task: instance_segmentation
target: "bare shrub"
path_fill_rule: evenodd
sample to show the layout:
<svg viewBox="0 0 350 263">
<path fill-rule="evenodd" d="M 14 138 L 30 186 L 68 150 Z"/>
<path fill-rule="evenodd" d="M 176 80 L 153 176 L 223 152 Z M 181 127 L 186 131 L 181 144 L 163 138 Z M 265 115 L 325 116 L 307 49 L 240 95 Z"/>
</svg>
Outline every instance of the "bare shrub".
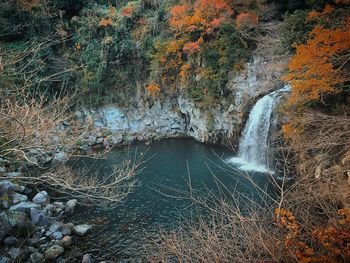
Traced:
<svg viewBox="0 0 350 263">
<path fill-rule="evenodd" d="M 145 249 L 149 256 L 148 260 L 152 262 L 284 262 L 291 262 L 292 258 L 289 254 L 285 253 L 283 247 L 283 232 L 275 228 L 274 221 L 274 209 L 280 205 L 280 200 L 276 198 L 263 187 L 256 184 L 249 174 L 240 172 L 240 175 L 253 186 L 259 197 L 259 201 L 254 200 L 235 191 L 230 190 L 213 174 L 218 190 L 214 192 L 207 188 L 205 196 L 196 192 L 191 185 L 191 179 L 189 178 L 189 189 L 187 195 L 183 193 L 181 198 L 189 198 L 197 208 L 192 220 L 187 221 L 177 229 L 172 231 L 160 231 L 161 239 Z M 227 164 L 223 164 L 221 168 L 236 174 L 239 172 Z"/>
<path fill-rule="evenodd" d="M 270 178 L 278 193 L 276 198 L 257 185 L 255 187 L 263 201 L 263 206 L 243 197 L 244 204 L 236 200 L 243 200 L 231 192 L 233 202 L 227 202 L 227 199 L 210 196 L 206 199 L 195 197 L 190 189 L 189 198 L 195 203 L 208 210 L 209 217 L 199 212 L 199 220 L 192 220 L 186 223 L 176 230 L 161 233 L 161 240 L 153 245 L 157 249 L 150 261 L 154 262 L 217 262 L 297 262 L 300 257 L 297 253 L 302 252 L 315 254 L 305 254 L 306 259 L 328 254 L 327 247 L 320 245 L 311 233 L 321 233 L 323 229 L 331 229 L 332 223 L 338 216 L 341 207 L 349 207 L 350 188 L 347 182 L 346 174 L 349 170 L 349 121 L 347 116 L 330 116 L 322 113 L 306 112 L 303 118 L 296 119 L 302 128 L 297 135 L 287 143 L 281 144 L 279 160 L 282 163 L 280 173 Z M 296 233 L 295 242 L 299 240 L 304 244 L 309 244 L 308 251 L 302 251 L 297 245 L 288 243 L 291 239 L 287 231 L 278 225 L 279 215 L 275 212 L 282 210 L 294 214 L 300 232 Z M 315 169 L 321 165 L 320 177 L 315 177 Z M 305 162 L 302 169 L 294 167 L 300 162 L 300 158 Z M 253 180 L 248 174 L 240 174 L 253 184 Z M 346 262 L 341 257 L 339 262 Z M 323 158 L 319 158 L 322 152 Z M 339 245 L 335 243 L 330 246 Z"/>
<path fill-rule="evenodd" d="M 115 205 L 126 197 L 133 189 L 137 184 L 137 180 L 135 176 L 140 172 L 140 166 L 144 161 L 138 157 L 137 159 L 131 160 L 127 160 L 117 165 L 113 165 L 113 172 L 109 175 L 101 177 L 98 173 L 92 174 L 88 171 L 83 169 L 74 169 L 71 167 L 62 165 L 51 168 L 49 171 L 36 173 L 30 173 L 26 176 L 16 177 L 14 180 L 33 185 L 45 186 L 47 189 L 51 189 L 65 198 L 69 197 L 78 199 L 80 204 L 90 206 L 110 207 Z"/>
</svg>

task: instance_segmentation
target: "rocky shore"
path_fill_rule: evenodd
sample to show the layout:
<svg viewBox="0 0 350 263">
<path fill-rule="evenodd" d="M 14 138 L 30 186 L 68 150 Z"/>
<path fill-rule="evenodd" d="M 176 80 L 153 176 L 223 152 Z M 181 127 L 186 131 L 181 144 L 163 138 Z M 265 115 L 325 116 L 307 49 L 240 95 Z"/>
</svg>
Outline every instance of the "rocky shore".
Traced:
<svg viewBox="0 0 350 263">
<path fill-rule="evenodd" d="M 9 162 L 0 158 L 0 255 L 0 263 L 19 262 L 37 263 L 42 262 L 57 262 L 62 263 L 67 262 L 64 257 L 66 251 L 70 250 L 73 243 L 93 230 L 93 226 L 88 224 L 76 225 L 67 221 L 67 216 L 73 213 L 77 203 L 76 199 L 69 200 L 65 202 L 53 202 L 46 191 L 36 191 L 28 186 L 15 183 L 17 177 L 21 177 L 21 172 L 10 172 L 7 168 Z M 88 263 L 94 262 L 91 255 L 85 254 L 81 262 Z"/>
</svg>

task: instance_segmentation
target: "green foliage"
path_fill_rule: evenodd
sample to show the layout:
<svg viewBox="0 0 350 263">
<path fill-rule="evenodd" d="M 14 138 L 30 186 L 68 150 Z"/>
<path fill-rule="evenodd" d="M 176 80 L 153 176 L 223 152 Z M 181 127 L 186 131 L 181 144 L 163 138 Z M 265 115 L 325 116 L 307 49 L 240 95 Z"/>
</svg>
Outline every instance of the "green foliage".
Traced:
<svg viewBox="0 0 350 263">
<path fill-rule="evenodd" d="M 313 29 L 313 23 L 307 22 L 307 18 L 309 11 L 307 10 L 297 10 L 291 14 L 287 12 L 284 16 L 284 20 L 282 25 L 280 29 L 281 31 L 281 39 L 284 50 L 294 50 L 293 46 L 305 43 L 307 42 L 309 32 Z"/>
<path fill-rule="evenodd" d="M 238 32 L 233 25 L 225 24 L 220 28 L 220 32 L 217 38 L 213 41 L 209 42 L 205 45 L 202 53 L 203 61 L 203 69 L 208 73 L 203 83 L 202 82 L 203 87 L 207 87 L 213 96 L 218 98 L 218 97 L 226 92 L 225 88 L 228 81 L 229 73 L 238 67 L 234 67 L 248 58 L 248 53 L 246 43 L 243 41 Z"/>
</svg>

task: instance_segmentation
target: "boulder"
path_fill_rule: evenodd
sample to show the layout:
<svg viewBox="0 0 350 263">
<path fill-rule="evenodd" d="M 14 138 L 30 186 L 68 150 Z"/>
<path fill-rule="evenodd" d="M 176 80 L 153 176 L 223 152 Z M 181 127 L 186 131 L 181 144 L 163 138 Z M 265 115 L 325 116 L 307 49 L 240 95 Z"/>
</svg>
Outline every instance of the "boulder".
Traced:
<svg viewBox="0 0 350 263">
<path fill-rule="evenodd" d="M 38 252 L 34 252 L 36 253 L 32 253 L 30 256 L 30 262 L 32 263 L 36 263 L 43 262 L 44 258 L 44 255 Z"/>
<path fill-rule="evenodd" d="M 69 158 L 67 153 L 62 151 L 60 152 L 55 153 L 53 160 L 53 163 L 58 164 L 63 164 L 67 162 Z"/>
<path fill-rule="evenodd" d="M 14 236 L 10 236 L 6 238 L 5 238 L 3 242 L 8 246 L 17 246 L 19 243 L 18 239 Z"/>
<path fill-rule="evenodd" d="M 77 204 L 77 200 L 76 199 L 72 199 L 72 200 L 67 201 L 65 205 L 65 212 L 68 213 L 68 214 L 73 212 Z"/>
<path fill-rule="evenodd" d="M 55 259 L 64 253 L 64 248 L 58 245 L 54 245 L 52 246 L 45 251 L 45 257 L 50 260 L 54 260 Z"/>
<path fill-rule="evenodd" d="M 53 205 L 57 208 L 64 209 L 65 206 L 63 202 L 54 202 Z"/>
<path fill-rule="evenodd" d="M 21 175 L 21 173 L 19 172 L 11 172 L 4 174 L 8 177 L 14 178 L 22 176 Z"/>
<path fill-rule="evenodd" d="M 38 209 L 39 209 L 42 207 L 38 204 L 37 204 L 30 202 L 21 202 L 15 205 L 10 207 L 10 211 L 26 212 L 24 211 L 29 210 L 33 208 Z"/>
<path fill-rule="evenodd" d="M 11 259 L 5 256 L 1 256 L 0 254 L 0 263 L 10 263 L 11 261 Z"/>
<path fill-rule="evenodd" d="M 62 226 L 62 223 L 58 222 L 53 223 L 49 228 L 49 231 L 52 233 L 56 232 L 60 230 L 61 230 Z"/>
<path fill-rule="evenodd" d="M 0 181 L 0 193 L 2 193 L 10 191 L 19 192 L 23 192 L 25 188 L 24 186 L 20 186 L 11 182 L 7 180 L 3 180 L 5 181 Z"/>
<path fill-rule="evenodd" d="M 57 212 L 57 207 L 56 206 L 52 204 L 49 204 L 45 206 L 44 210 L 48 212 L 53 212 L 53 213 Z"/>
<path fill-rule="evenodd" d="M 74 224 L 70 223 L 66 223 L 68 224 L 64 224 L 62 227 L 62 232 L 63 236 L 67 236 L 71 235 L 72 229 L 74 226 Z"/>
<path fill-rule="evenodd" d="M 28 201 L 28 197 L 25 195 L 17 193 L 14 193 L 12 196 L 12 202 L 13 204 L 17 204 L 21 202 L 26 202 Z"/>
<path fill-rule="evenodd" d="M 19 248 L 11 248 L 8 253 L 9 255 L 14 261 L 19 258 L 23 255 L 23 250 L 22 250 Z"/>
<path fill-rule="evenodd" d="M 30 221 L 29 221 L 26 213 L 25 212 L 15 211 L 6 211 L 7 219 L 8 217 L 8 222 L 10 223 L 11 227 L 22 227 L 26 228 L 27 227 L 31 227 L 31 225 Z"/>
<path fill-rule="evenodd" d="M 58 231 L 57 231 L 53 233 L 50 238 L 56 240 L 61 240 L 63 236 L 62 232 Z"/>
<path fill-rule="evenodd" d="M 32 224 L 39 226 L 43 226 L 48 224 L 49 223 L 48 219 L 45 214 L 44 211 L 41 210 L 36 208 L 32 208 L 30 211 L 30 216 Z"/>
<path fill-rule="evenodd" d="M 46 191 L 42 191 L 38 193 L 34 196 L 33 201 L 34 203 L 44 206 L 48 204 L 50 200 L 50 198 L 47 192 Z"/>
<path fill-rule="evenodd" d="M 60 240 L 60 244 L 65 248 L 67 248 L 71 246 L 72 242 L 72 237 L 70 236 L 66 236 L 64 237 Z"/>
<path fill-rule="evenodd" d="M 82 263 L 93 263 L 94 261 L 91 255 L 90 254 L 86 254 L 83 256 Z"/>
<path fill-rule="evenodd" d="M 11 229 L 11 226 L 8 217 L 5 212 L 1 212 L 3 213 L 0 213 L 0 242 L 8 235 Z"/>
<path fill-rule="evenodd" d="M 79 236 L 85 236 L 92 228 L 92 226 L 87 224 L 82 224 L 84 225 L 77 225 L 73 227 L 73 233 Z"/>
</svg>

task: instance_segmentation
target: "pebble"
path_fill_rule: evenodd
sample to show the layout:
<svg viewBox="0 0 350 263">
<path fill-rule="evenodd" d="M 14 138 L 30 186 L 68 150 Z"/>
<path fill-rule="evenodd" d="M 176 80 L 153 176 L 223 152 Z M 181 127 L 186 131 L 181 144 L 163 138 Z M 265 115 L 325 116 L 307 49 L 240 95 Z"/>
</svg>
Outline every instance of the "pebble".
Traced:
<svg viewBox="0 0 350 263">
<path fill-rule="evenodd" d="M 77 200 L 76 199 L 72 199 L 72 200 L 67 201 L 65 205 L 65 212 L 68 213 L 72 213 L 74 210 L 77 204 Z"/>
<path fill-rule="evenodd" d="M 83 256 L 82 263 L 93 263 L 94 261 L 91 255 L 90 254 L 86 254 Z"/>
<path fill-rule="evenodd" d="M 14 193 L 12 196 L 12 200 L 13 204 L 17 204 L 21 202 L 26 202 L 28 201 L 28 197 L 25 195 L 17 193 Z"/>
<path fill-rule="evenodd" d="M 34 196 L 34 197 L 32 201 L 37 204 L 44 206 L 48 204 L 50 200 L 50 198 L 47 192 L 46 191 L 42 191 L 38 193 Z"/>
<path fill-rule="evenodd" d="M 64 248 L 58 245 L 54 245 L 52 246 L 45 251 L 45 257 L 50 260 L 56 259 L 58 257 L 64 253 Z"/>
<path fill-rule="evenodd" d="M 85 224 L 83 225 L 78 225 L 73 227 L 73 233 L 74 233 L 79 236 L 85 236 L 92 228 L 92 226 L 90 225 Z"/>
<path fill-rule="evenodd" d="M 30 256 L 30 262 L 33 263 L 38 263 L 42 261 L 43 261 L 44 257 L 44 255 L 38 252 L 34 252 L 36 253 L 32 253 Z"/>
<path fill-rule="evenodd" d="M 13 260 L 17 259 L 18 258 L 22 255 L 23 251 L 19 248 L 11 248 L 8 253 Z"/>
<path fill-rule="evenodd" d="M 5 242 L 3 243 L 9 246 L 17 246 L 19 242 L 17 238 L 13 236 L 8 236 L 10 237 L 5 238 L 3 242 Z"/>
<path fill-rule="evenodd" d="M 62 227 L 62 223 L 57 222 L 53 223 L 49 228 L 49 230 L 52 234 L 53 233 L 60 230 Z"/>
<path fill-rule="evenodd" d="M 70 236 L 66 236 L 62 238 L 60 242 L 60 243 L 64 248 L 68 248 L 72 243 L 72 237 Z"/>
<path fill-rule="evenodd" d="M 63 236 L 62 232 L 58 231 L 57 231 L 53 233 L 50 238 L 52 239 L 61 240 Z"/>
</svg>

